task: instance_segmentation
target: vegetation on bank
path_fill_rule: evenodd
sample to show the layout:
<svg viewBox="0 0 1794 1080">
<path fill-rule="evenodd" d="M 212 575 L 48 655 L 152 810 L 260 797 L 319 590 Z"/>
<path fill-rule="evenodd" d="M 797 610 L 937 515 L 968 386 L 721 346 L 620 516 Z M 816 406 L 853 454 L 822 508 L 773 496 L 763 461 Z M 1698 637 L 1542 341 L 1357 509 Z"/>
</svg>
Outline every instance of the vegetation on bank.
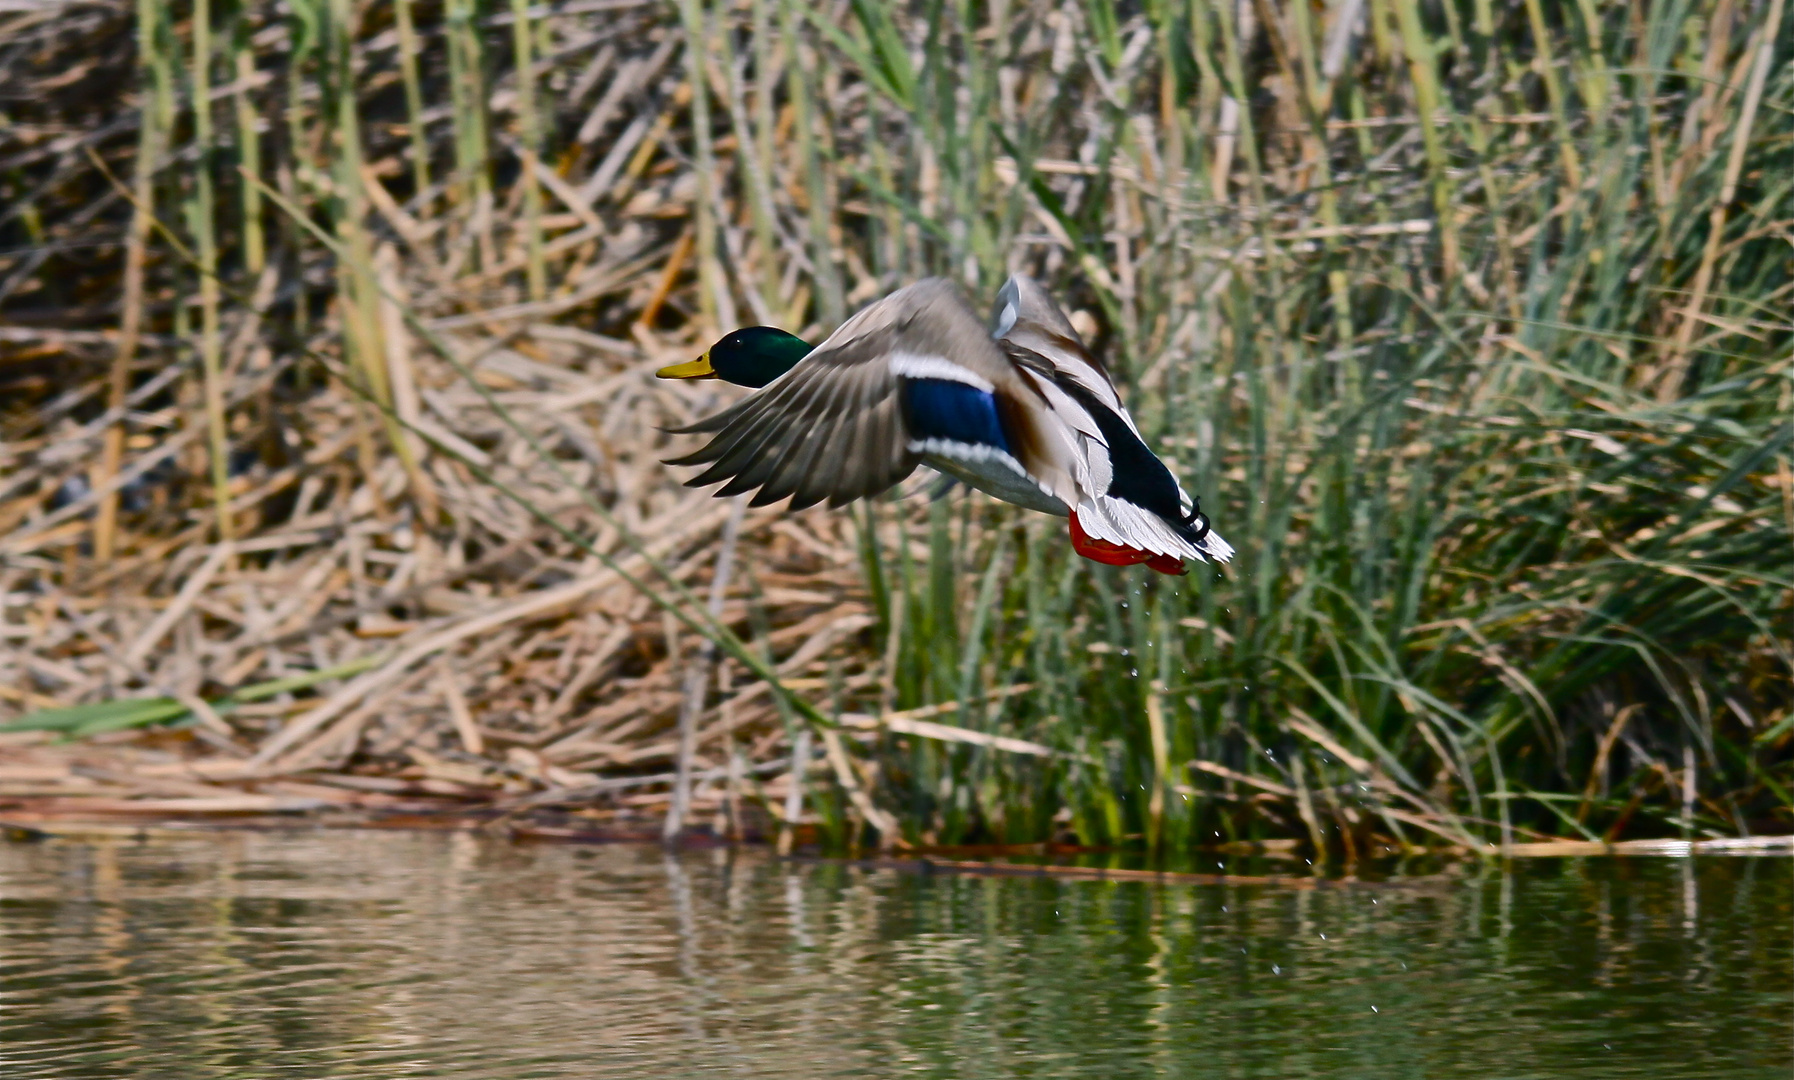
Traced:
<svg viewBox="0 0 1794 1080">
<path fill-rule="evenodd" d="M 802 805 L 837 843 L 871 830 L 915 844 L 1054 839 L 1183 847 L 1220 838 L 1297 837 L 1350 858 L 1387 845 L 1788 831 L 1794 775 L 1794 326 L 1794 47 L 1782 0 L 1583 4 L 1343 0 L 1327 6 L 1199 0 L 805 5 L 792 1 L 138 3 L 43 5 L 0 17 L 0 383 L 5 390 L 0 569 L 9 628 L 1 706 L 16 712 L 149 697 L 195 722 L 198 740 L 154 752 L 208 762 L 205 783 L 235 789 L 301 781 L 392 795 L 659 811 L 673 774 L 694 780 L 682 812 L 774 820 Z M 856 306 L 922 274 L 945 273 L 982 297 L 1018 268 L 1050 282 L 1107 358 L 1144 429 L 1241 557 L 1176 581 L 1072 557 L 1060 523 L 960 493 L 933 501 L 911 490 L 846 512 L 738 513 L 682 493 L 657 428 L 715 406 L 714 396 L 650 384 L 647 371 L 738 323 L 773 322 L 817 339 Z"/>
</svg>

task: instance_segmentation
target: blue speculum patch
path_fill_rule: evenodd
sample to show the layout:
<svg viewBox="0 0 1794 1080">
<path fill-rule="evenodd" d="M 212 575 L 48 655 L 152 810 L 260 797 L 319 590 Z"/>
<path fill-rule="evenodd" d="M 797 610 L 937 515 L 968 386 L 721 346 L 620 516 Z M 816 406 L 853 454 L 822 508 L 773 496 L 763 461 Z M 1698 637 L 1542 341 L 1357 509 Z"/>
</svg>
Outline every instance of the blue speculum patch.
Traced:
<svg viewBox="0 0 1794 1080">
<path fill-rule="evenodd" d="M 919 440 L 938 439 L 989 446 L 1007 453 L 1010 449 L 999 419 L 994 394 L 960 382 L 942 379 L 912 378 L 903 381 L 903 399 L 905 414 L 912 438 Z"/>
</svg>

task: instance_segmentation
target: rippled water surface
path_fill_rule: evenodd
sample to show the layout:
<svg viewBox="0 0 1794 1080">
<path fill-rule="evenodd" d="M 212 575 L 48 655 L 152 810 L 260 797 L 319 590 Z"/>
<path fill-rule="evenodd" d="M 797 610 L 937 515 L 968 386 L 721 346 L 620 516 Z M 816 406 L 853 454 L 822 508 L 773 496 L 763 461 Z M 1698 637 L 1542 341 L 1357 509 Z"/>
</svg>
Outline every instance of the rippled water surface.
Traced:
<svg viewBox="0 0 1794 1080">
<path fill-rule="evenodd" d="M 677 856 L 628 847 L 521 846 L 466 835 L 301 831 L 0 846 L 0 1077 L 39 1077 L 810 1077 L 915 1074 L 944 1077 L 1789 1077 L 1794 1068 L 1794 910 L 1789 859 L 1538 861 L 1487 872 L 1347 888 L 1176 886 L 911 874 L 720 852 Z"/>
</svg>

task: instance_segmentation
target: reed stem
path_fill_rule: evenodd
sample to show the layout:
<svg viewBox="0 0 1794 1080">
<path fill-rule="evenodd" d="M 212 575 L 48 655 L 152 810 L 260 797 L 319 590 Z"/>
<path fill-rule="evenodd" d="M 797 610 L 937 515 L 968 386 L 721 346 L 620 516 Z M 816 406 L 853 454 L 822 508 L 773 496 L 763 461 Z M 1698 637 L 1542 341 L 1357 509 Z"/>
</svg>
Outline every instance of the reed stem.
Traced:
<svg viewBox="0 0 1794 1080">
<path fill-rule="evenodd" d="M 424 101 L 418 67 L 420 45 L 414 23 L 413 0 L 395 0 L 394 10 L 399 39 L 399 60 L 406 101 L 408 133 L 416 212 L 423 215 L 429 208 L 424 202 L 430 187 L 430 154 L 424 120 Z"/>
<path fill-rule="evenodd" d="M 228 542 L 236 535 L 230 506 L 229 439 L 224 403 L 219 310 L 218 253 L 215 232 L 215 210 L 212 173 L 213 136 L 210 69 L 213 60 L 210 0 L 194 0 L 192 58 L 189 72 L 199 164 L 193 175 L 194 193 L 189 205 L 190 224 L 195 237 L 198 262 L 201 315 L 200 347 L 204 381 L 203 396 L 218 539 Z"/>
<path fill-rule="evenodd" d="M 789 84 L 788 93 L 794 113 L 798 159 L 802 167 L 808 206 L 810 253 L 817 292 L 817 319 L 825 325 L 837 325 L 845 316 L 845 302 L 831 238 L 829 211 L 832 201 L 828 193 L 816 126 L 818 115 L 813 87 L 814 69 L 808 59 L 795 0 L 779 0 L 781 33 L 785 44 Z"/>
<path fill-rule="evenodd" d="M 528 0 L 511 0 L 517 111 L 520 132 L 522 168 L 517 182 L 523 186 L 523 226 L 526 234 L 527 290 L 529 300 L 540 301 L 546 296 L 547 280 L 542 241 L 542 208 L 541 189 L 536 177 L 539 161 L 541 136 L 537 116 L 537 90 L 535 84 L 530 6 Z"/>
<path fill-rule="evenodd" d="M 1437 79 L 1437 64 L 1431 41 L 1422 21 L 1418 0 L 1394 0 L 1414 90 L 1415 105 L 1432 183 L 1441 246 L 1442 276 L 1448 286 L 1457 281 L 1461 270 L 1454 194 L 1439 123 L 1442 100 Z M 1540 0 L 1528 0 L 1529 7 L 1535 7 Z"/>
<path fill-rule="evenodd" d="M 685 53 L 690 93 L 693 153 L 697 184 L 697 197 L 693 215 L 694 237 L 699 279 L 699 309 L 701 325 L 720 332 L 717 315 L 726 302 L 722 297 L 726 287 L 717 257 L 715 208 L 717 201 L 717 179 L 712 140 L 709 88 L 705 68 L 710 52 L 709 23 L 702 0 L 679 0 L 679 8 L 686 41 Z"/>
<path fill-rule="evenodd" d="M 154 37 L 159 23 L 154 11 L 156 0 L 137 0 L 137 24 L 139 67 L 139 140 L 133 167 L 134 206 L 126 245 L 121 318 L 117 346 L 109 372 L 107 387 L 107 410 L 120 413 L 119 419 L 108 426 L 104 436 L 99 467 L 92 484 L 101 493 L 94 521 L 94 559 L 102 566 L 112 561 L 116 545 L 118 494 L 111 488 L 122 458 L 125 434 L 123 411 L 129 390 L 130 370 L 137 351 L 142 322 L 145 273 L 155 172 L 163 141 L 158 84 L 150 67 L 150 58 L 157 54 Z"/>
<path fill-rule="evenodd" d="M 250 174 L 260 176 L 262 170 L 259 120 L 251 96 L 251 87 L 257 73 L 252 52 L 243 37 L 245 32 L 240 30 L 233 44 L 235 80 L 234 102 L 240 166 Z M 243 258 L 245 271 L 252 278 L 261 275 L 265 265 L 265 241 L 260 194 L 254 185 L 241 184 L 239 188 L 241 193 Z"/>
</svg>

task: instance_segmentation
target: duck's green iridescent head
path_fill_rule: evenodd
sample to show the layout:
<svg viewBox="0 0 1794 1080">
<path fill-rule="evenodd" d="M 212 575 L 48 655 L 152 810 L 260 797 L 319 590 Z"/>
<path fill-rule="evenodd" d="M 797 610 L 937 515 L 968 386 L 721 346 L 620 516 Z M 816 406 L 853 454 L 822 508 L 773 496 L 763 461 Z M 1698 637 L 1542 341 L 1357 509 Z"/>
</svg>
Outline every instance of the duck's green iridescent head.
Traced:
<svg viewBox="0 0 1794 1080">
<path fill-rule="evenodd" d="M 753 388 L 763 387 L 792 368 L 812 350 L 812 346 L 802 339 L 773 327 L 755 326 L 737 330 L 725 336 L 697 359 L 657 370 L 657 377 L 685 379 L 719 378 L 732 383 Z"/>
</svg>

